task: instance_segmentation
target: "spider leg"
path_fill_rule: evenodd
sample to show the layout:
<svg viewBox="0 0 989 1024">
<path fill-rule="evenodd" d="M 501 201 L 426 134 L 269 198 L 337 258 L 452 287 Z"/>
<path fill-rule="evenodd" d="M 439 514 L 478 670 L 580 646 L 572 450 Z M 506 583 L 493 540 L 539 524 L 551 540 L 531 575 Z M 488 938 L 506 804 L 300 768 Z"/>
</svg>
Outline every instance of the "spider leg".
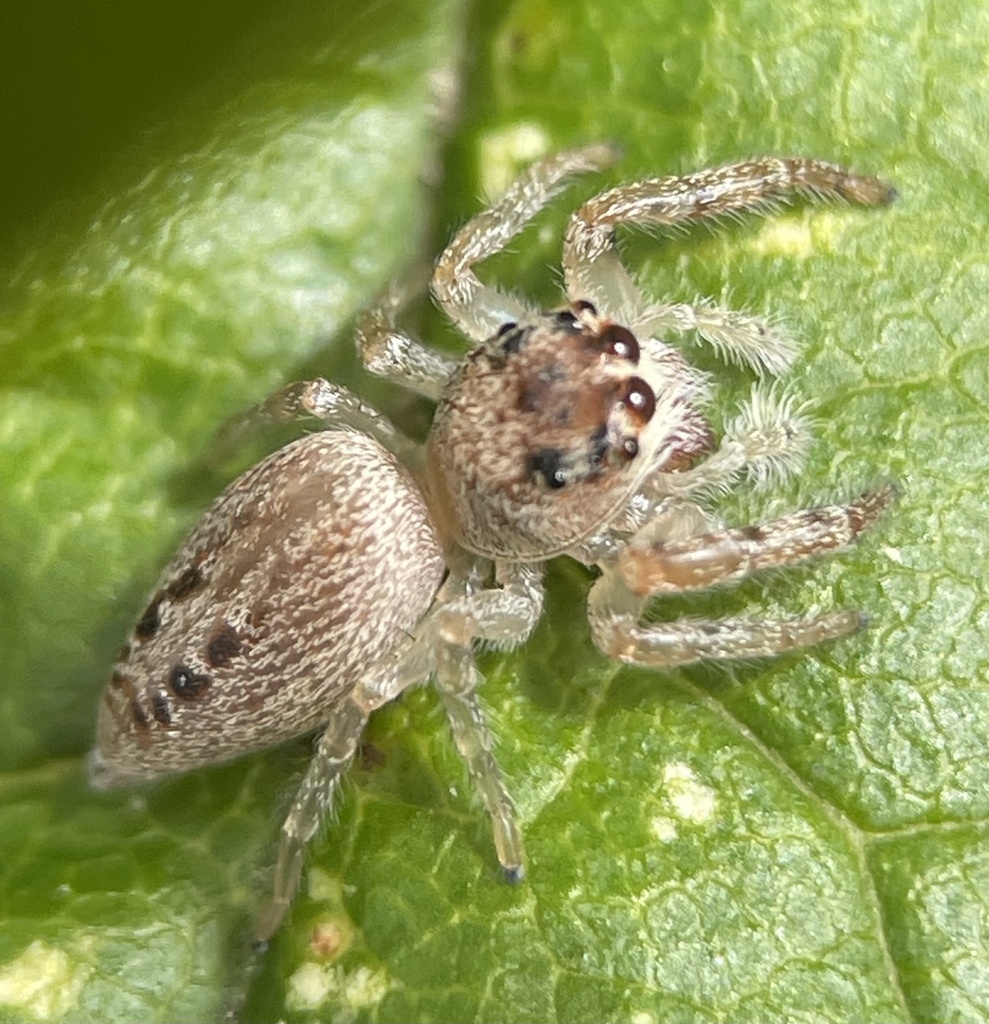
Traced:
<svg viewBox="0 0 989 1024">
<path fill-rule="evenodd" d="M 669 544 L 655 541 L 650 535 L 648 523 L 623 549 L 617 561 L 617 569 L 634 594 L 655 596 L 705 588 L 738 579 L 764 569 L 795 564 L 816 556 L 847 548 L 867 529 L 873 525 L 893 501 L 893 488 L 888 486 L 867 493 L 847 505 L 832 505 L 798 511 L 763 524 L 710 533 Z"/>
<path fill-rule="evenodd" d="M 664 623 L 641 623 L 639 619 L 647 601 L 632 594 L 616 574 L 607 573 L 594 584 L 589 597 L 589 617 L 595 642 L 605 655 L 630 664 L 644 666 L 675 666 L 706 660 L 733 660 L 772 656 L 846 636 L 862 628 L 865 619 L 857 611 L 839 611 L 808 619 L 777 620 L 733 619 L 685 619 Z"/>
<path fill-rule="evenodd" d="M 895 191 L 874 177 L 854 174 L 827 162 L 802 158 L 761 158 L 685 175 L 650 179 L 610 189 L 586 202 L 571 218 L 565 235 L 563 260 L 567 292 L 572 301 L 588 298 L 609 315 L 647 334 L 663 329 L 692 329 L 731 359 L 775 374 L 793 362 L 793 344 L 758 318 L 701 307 L 670 305 L 647 309 L 630 274 L 624 266 L 615 248 L 615 226 L 621 224 L 652 226 L 677 226 L 708 218 L 763 209 L 795 193 L 841 198 L 866 205 L 886 205 L 895 198 Z"/>
<path fill-rule="evenodd" d="M 371 436 L 408 465 L 415 466 L 421 459 L 420 447 L 395 428 L 387 418 L 347 388 L 320 377 L 287 385 L 256 406 L 228 420 L 221 428 L 211 448 L 209 460 L 218 462 L 223 460 L 251 437 L 265 429 L 315 417 L 327 429 L 349 429 Z"/>
<path fill-rule="evenodd" d="M 804 407 L 792 397 L 773 388 L 757 386 L 726 426 L 718 449 L 692 468 L 674 472 L 655 472 L 648 477 L 632 501 L 633 508 L 637 506 L 640 522 L 671 496 L 680 498 L 705 492 L 725 491 L 745 472 L 758 488 L 778 484 L 802 469 L 811 440 L 811 422 Z"/>
<path fill-rule="evenodd" d="M 481 283 L 473 271 L 474 265 L 503 249 L 548 202 L 564 188 L 567 178 L 574 174 L 603 169 L 615 161 L 617 153 L 612 146 L 599 144 L 552 155 L 535 162 L 517 178 L 498 202 L 471 220 L 458 232 L 437 261 L 432 282 L 433 293 L 438 303 L 460 330 L 477 343 L 491 337 L 503 323 L 527 319 L 534 312 L 527 303 Z"/>
<path fill-rule="evenodd" d="M 652 306 L 629 319 L 627 325 L 639 338 L 655 338 L 671 332 L 680 333 L 694 332 L 723 358 L 754 370 L 760 374 L 779 375 L 793 365 L 798 352 L 796 344 L 781 330 L 764 319 L 742 311 L 721 308 L 707 304 L 672 303 Z"/>
<path fill-rule="evenodd" d="M 353 697 L 334 710 L 326 729 L 320 738 L 306 774 L 282 828 L 275 870 L 273 896 L 260 910 L 254 924 L 255 945 L 262 947 L 278 929 L 298 889 L 307 843 L 316 833 L 331 808 L 342 777 L 352 762 L 367 722 L 368 711 Z"/>
<path fill-rule="evenodd" d="M 829 506 L 797 512 L 758 526 L 707 533 L 683 539 L 672 539 L 671 523 L 660 519 L 646 524 L 617 555 L 594 586 L 589 597 L 589 616 L 596 643 L 608 655 L 633 664 L 652 665 L 682 664 L 700 660 L 767 656 L 846 635 L 862 626 L 862 616 L 856 611 L 839 611 L 808 620 L 762 621 L 745 619 L 693 620 L 643 624 L 639 621 L 649 599 L 733 581 L 763 569 L 793 564 L 850 546 L 862 532 L 871 527 L 894 499 L 892 486 L 872 491 L 846 506 Z"/>
<path fill-rule="evenodd" d="M 446 383 L 457 367 L 457 361 L 428 348 L 397 328 L 398 315 L 417 290 L 409 284 L 399 284 L 389 288 L 377 303 L 360 316 L 355 326 L 355 339 L 358 351 L 366 369 L 371 373 L 403 386 L 434 401 L 438 400 Z"/>
<path fill-rule="evenodd" d="M 513 801 L 505 786 L 493 753 L 494 739 L 486 723 L 477 690 L 483 679 L 475 663 L 471 647 L 472 640 L 480 639 L 504 648 L 516 646 L 528 637 L 541 615 L 543 592 L 540 572 L 535 566 L 499 566 L 499 588 L 457 594 L 463 582 L 451 578 L 442 590 L 433 620 L 436 636 L 436 679 L 447 714 L 456 746 L 491 818 L 496 852 L 506 878 L 515 882 L 523 876 L 522 842 L 515 822 Z"/>
<path fill-rule="evenodd" d="M 473 660 L 471 642 L 475 637 L 507 648 L 524 641 L 541 615 L 543 593 L 540 572 L 532 566 L 509 567 L 499 570 L 499 588 L 469 593 L 464 578 L 451 576 L 440 590 L 433 608 L 421 622 L 416 637 L 388 670 L 379 665 L 333 710 L 282 830 L 275 871 L 274 894 L 255 920 L 255 942 L 261 946 L 277 931 L 298 889 L 306 846 L 332 807 L 341 779 L 353 760 L 370 713 L 414 685 L 435 674 L 458 749 L 492 819 L 496 850 L 506 876 L 516 881 L 522 875 L 522 848 L 512 803 L 492 752 L 495 745 L 475 691 L 483 680 Z"/>
</svg>

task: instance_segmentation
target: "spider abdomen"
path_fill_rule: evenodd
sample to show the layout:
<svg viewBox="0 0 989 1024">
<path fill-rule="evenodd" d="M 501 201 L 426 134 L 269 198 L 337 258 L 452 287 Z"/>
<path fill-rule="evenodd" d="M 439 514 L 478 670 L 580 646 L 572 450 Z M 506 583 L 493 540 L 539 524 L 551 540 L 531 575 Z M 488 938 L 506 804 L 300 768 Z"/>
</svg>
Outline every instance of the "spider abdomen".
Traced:
<svg viewBox="0 0 989 1024">
<path fill-rule="evenodd" d="M 406 469 L 374 439 L 351 432 L 324 432 L 305 436 L 268 457 L 234 482 L 209 509 L 162 576 L 115 667 L 101 703 L 93 768 L 95 782 L 107 786 L 222 761 L 312 730 L 327 721 L 336 706 L 377 661 L 385 661 L 409 643 L 443 576 L 443 557 L 420 492 Z"/>
</svg>

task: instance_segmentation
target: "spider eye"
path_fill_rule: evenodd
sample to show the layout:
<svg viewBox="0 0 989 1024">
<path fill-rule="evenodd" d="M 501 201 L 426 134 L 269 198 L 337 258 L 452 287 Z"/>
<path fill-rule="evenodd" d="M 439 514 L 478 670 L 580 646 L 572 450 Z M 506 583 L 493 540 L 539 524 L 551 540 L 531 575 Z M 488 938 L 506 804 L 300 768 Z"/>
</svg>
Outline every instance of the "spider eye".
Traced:
<svg viewBox="0 0 989 1024">
<path fill-rule="evenodd" d="M 548 489 L 557 490 L 567 485 L 567 478 L 563 466 L 563 453 L 558 449 L 541 449 L 531 454 L 527 461 L 527 467 L 530 477 L 539 477 Z"/>
<path fill-rule="evenodd" d="M 642 423 L 646 423 L 651 419 L 655 411 L 656 405 L 654 392 L 646 381 L 637 377 L 631 377 L 624 385 L 620 393 L 620 402 Z"/>
<path fill-rule="evenodd" d="M 611 324 L 601 333 L 599 340 L 604 351 L 617 357 L 628 361 L 634 364 L 638 363 L 640 356 L 640 346 L 634 335 L 626 328 L 616 324 Z"/>
<path fill-rule="evenodd" d="M 639 451 L 639 445 L 637 440 L 633 437 L 627 437 L 622 439 L 620 450 L 625 458 L 630 461 L 638 455 Z"/>
</svg>

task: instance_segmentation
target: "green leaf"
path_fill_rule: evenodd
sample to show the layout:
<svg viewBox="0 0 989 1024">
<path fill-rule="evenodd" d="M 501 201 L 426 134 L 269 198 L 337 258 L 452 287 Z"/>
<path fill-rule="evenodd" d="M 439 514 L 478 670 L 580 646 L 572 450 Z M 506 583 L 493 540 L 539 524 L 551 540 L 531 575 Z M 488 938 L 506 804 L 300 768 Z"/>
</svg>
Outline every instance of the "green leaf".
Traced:
<svg viewBox="0 0 989 1024">
<path fill-rule="evenodd" d="M 989 1016 L 983 924 L 988 908 L 989 711 L 984 480 L 989 469 L 984 108 L 989 20 L 979 5 L 802 5 L 536 0 L 463 9 L 453 0 L 351 7 L 294 1 L 273 14 L 217 6 L 208 75 L 178 57 L 151 132 L 134 139 L 132 110 L 101 130 L 105 164 L 81 152 L 79 197 L 8 235 L 9 280 L 0 300 L 0 638 L 6 667 L 0 687 L 0 1020 L 294 1020 L 462 1021 L 971 1020 Z M 582 609 L 591 577 L 571 562 L 552 567 L 547 615 L 523 651 L 482 656 L 490 718 L 527 843 L 529 878 L 517 888 L 499 882 L 489 829 L 428 687 L 377 713 L 335 819 L 310 851 L 307 890 L 268 952 L 253 960 L 246 947 L 251 910 L 267 893 L 278 828 L 310 749 L 308 740 L 129 794 L 91 794 L 83 770 L 100 688 L 159 568 L 223 482 L 192 472 L 225 417 L 314 368 L 355 385 L 415 434 L 429 411 L 357 371 L 345 324 L 415 254 L 433 250 L 535 152 L 602 138 L 620 141 L 626 157 L 609 175 L 579 183 L 483 274 L 547 303 L 557 302 L 559 233 L 575 202 L 610 183 L 771 152 L 824 156 L 894 181 L 902 198 L 885 212 L 798 205 L 777 215 L 669 238 L 623 237 L 626 255 L 651 293 L 689 300 L 702 295 L 781 319 L 804 346 L 792 389 L 814 403 L 820 429 L 807 473 L 779 494 L 733 493 L 719 511 L 740 524 L 894 478 L 903 495 L 888 519 L 851 554 L 670 606 L 671 613 L 781 615 L 843 606 L 866 609 L 873 627 L 841 644 L 769 662 L 653 673 L 614 666 L 592 648 Z M 686 338 L 684 351 L 717 376 L 719 423 L 752 383 Z M 428 339 L 459 352 L 453 332 L 427 316 Z"/>
</svg>

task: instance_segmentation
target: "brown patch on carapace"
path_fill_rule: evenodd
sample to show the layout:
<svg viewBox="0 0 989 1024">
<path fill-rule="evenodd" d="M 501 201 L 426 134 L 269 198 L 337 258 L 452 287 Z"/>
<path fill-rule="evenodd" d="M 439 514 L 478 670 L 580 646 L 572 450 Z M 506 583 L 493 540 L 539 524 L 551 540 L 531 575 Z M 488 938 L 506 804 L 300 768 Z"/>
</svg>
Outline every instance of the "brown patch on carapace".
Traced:
<svg viewBox="0 0 989 1024">
<path fill-rule="evenodd" d="M 167 596 L 175 601 L 180 601 L 189 596 L 202 586 L 207 581 L 198 566 L 190 566 L 168 584 L 165 589 Z"/>
<path fill-rule="evenodd" d="M 237 632 L 230 623 L 224 622 L 210 638 L 207 644 L 205 656 L 210 668 L 217 668 L 227 665 L 234 658 L 240 655 L 243 650 L 243 645 Z"/>
<path fill-rule="evenodd" d="M 520 413 L 543 413 L 558 402 L 557 392 L 567 380 L 567 372 L 563 366 L 554 361 L 539 367 L 536 372 L 520 375 L 516 408 Z M 566 414 L 566 422 L 569 422 L 569 405 L 564 410 Z"/>
</svg>

